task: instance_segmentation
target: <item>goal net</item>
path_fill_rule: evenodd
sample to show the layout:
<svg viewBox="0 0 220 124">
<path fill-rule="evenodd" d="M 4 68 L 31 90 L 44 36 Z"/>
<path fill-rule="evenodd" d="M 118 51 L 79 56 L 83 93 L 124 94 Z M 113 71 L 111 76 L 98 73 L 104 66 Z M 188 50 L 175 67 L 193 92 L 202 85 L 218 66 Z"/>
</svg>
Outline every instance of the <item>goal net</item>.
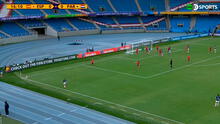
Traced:
<svg viewBox="0 0 220 124">
<path fill-rule="evenodd" d="M 139 51 L 144 51 L 145 47 L 147 46 L 149 49 L 151 51 L 153 47 L 153 41 L 149 40 L 139 40 L 141 41 L 134 42 L 130 44 L 131 46 L 131 48 L 126 51 L 127 54 L 131 54 L 135 53 L 137 48 L 138 48 Z"/>
</svg>

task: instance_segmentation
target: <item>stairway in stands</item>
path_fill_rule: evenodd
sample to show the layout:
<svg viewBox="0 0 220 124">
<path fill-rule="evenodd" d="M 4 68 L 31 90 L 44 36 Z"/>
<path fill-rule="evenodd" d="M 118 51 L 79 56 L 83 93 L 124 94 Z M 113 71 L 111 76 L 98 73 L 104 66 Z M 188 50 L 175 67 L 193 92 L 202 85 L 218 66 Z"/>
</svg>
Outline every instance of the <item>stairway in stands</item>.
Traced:
<svg viewBox="0 0 220 124">
<path fill-rule="evenodd" d="M 175 7 L 170 9 L 170 11 L 176 11 L 177 10 L 185 7 L 189 4 L 192 4 L 196 1 L 193 0 L 188 2 L 187 2 Z"/>
<path fill-rule="evenodd" d="M 190 30 L 191 32 L 194 28 L 196 24 L 196 16 L 192 16 L 191 19 L 190 26 Z"/>
<path fill-rule="evenodd" d="M 139 12 L 142 12 L 142 10 L 138 1 L 139 0 L 135 0 L 135 2 Z"/>
</svg>

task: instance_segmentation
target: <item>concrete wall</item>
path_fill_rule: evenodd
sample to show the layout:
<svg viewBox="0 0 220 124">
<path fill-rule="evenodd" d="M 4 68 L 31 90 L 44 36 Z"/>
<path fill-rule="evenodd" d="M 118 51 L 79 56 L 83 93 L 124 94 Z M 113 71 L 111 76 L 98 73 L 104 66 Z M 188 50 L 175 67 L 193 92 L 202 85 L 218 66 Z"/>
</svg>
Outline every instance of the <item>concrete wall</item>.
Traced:
<svg viewBox="0 0 220 124">
<path fill-rule="evenodd" d="M 51 36 L 57 37 L 58 33 L 58 32 L 51 27 L 49 26 L 47 26 L 45 30 L 45 34 Z"/>
<path fill-rule="evenodd" d="M 62 37 L 71 36 L 87 35 L 95 34 L 99 34 L 100 32 L 101 31 L 97 29 L 95 30 L 85 30 L 77 31 L 63 32 L 58 32 L 58 35 Z"/>
<path fill-rule="evenodd" d="M 0 45 L 8 44 L 21 42 L 26 41 L 37 40 L 38 39 L 38 35 L 34 34 L 36 35 L 32 35 L 26 36 L 16 37 L 8 38 L 0 39 Z"/>
<path fill-rule="evenodd" d="M 137 33 L 141 32 L 145 32 L 145 30 L 143 29 L 129 29 L 127 30 L 110 30 L 102 31 L 102 34 L 110 34 L 123 33 L 133 33 L 137 32 Z"/>
<path fill-rule="evenodd" d="M 143 29 L 129 29 L 127 30 L 108 30 L 102 31 L 102 34 L 109 34 L 124 33 L 136 33 L 151 32 L 168 32 L 168 30 L 147 30 L 147 31 Z M 87 35 L 96 34 L 100 34 L 100 30 L 98 29 L 94 30 L 88 30 L 78 31 L 62 32 L 58 32 L 58 35 L 62 37 L 68 36 L 72 36 Z"/>
<path fill-rule="evenodd" d="M 109 34 L 122 33 L 142 33 L 146 32 L 151 33 L 156 32 L 154 33 L 163 32 L 170 32 L 167 30 L 151 30 L 137 29 L 131 29 L 129 30 L 113 30 L 105 31 L 101 32 L 104 34 Z"/>
</svg>

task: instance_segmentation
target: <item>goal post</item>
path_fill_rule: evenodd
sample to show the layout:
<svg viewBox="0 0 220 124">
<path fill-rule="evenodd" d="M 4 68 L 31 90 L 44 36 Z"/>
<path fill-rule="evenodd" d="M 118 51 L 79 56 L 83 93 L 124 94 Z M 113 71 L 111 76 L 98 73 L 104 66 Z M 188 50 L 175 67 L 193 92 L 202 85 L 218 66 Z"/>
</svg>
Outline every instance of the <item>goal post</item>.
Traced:
<svg viewBox="0 0 220 124">
<path fill-rule="evenodd" d="M 126 51 L 127 54 L 131 54 L 135 53 L 137 48 L 138 48 L 139 51 L 142 51 L 147 45 L 150 51 L 153 49 L 153 41 L 151 40 L 139 40 L 141 41 L 134 42 L 130 44 L 128 44 L 132 47 Z"/>
</svg>

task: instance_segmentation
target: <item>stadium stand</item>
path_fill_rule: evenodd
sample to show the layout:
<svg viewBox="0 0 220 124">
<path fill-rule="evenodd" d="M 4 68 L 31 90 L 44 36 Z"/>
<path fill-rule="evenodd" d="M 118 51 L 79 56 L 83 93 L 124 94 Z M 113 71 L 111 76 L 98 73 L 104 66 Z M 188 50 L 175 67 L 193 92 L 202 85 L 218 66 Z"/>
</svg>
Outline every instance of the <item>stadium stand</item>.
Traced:
<svg viewBox="0 0 220 124">
<path fill-rule="evenodd" d="M 154 0 L 137 0 L 139 1 L 139 5 L 141 6 L 142 11 L 147 11 L 145 12 L 150 11 L 165 11 L 165 1 L 164 0 L 160 0 L 160 4 L 158 4 L 158 1 Z"/>
<path fill-rule="evenodd" d="M 63 32 L 74 31 L 74 28 L 69 25 L 66 20 L 62 19 L 47 19 L 49 20 L 44 20 L 44 22 L 45 22 L 58 32 Z"/>
<path fill-rule="evenodd" d="M 0 33 L 0 39 L 4 38 L 8 38 L 8 36 L 7 36 L 2 33 Z"/>
<path fill-rule="evenodd" d="M 45 26 L 41 21 L 37 20 L 21 20 L 23 21 L 19 21 L 19 23 L 26 27 L 38 27 Z"/>
<path fill-rule="evenodd" d="M 170 8 L 173 8 L 180 5 L 188 2 L 192 1 L 194 0 L 183 0 L 179 1 L 175 0 L 170 0 Z"/>
<path fill-rule="evenodd" d="M 144 23 L 148 23 L 155 20 L 160 18 L 161 17 L 153 16 L 142 16 L 141 18 L 143 22 Z"/>
<path fill-rule="evenodd" d="M 117 0 L 111 0 L 111 2 L 116 10 L 118 11 L 116 12 L 137 12 L 138 10 L 137 6 L 134 1 L 135 0 L 121 0 L 120 2 Z"/>
<path fill-rule="evenodd" d="M 114 15 L 116 16 L 103 16 L 91 17 L 87 19 L 90 21 L 83 20 L 78 18 L 58 19 L 52 19 L 42 20 L 49 25 L 46 25 L 38 20 L 28 20 L 16 21 L 20 24 L 24 26 L 22 27 L 13 22 L 3 23 L 0 30 L 14 37 L 16 36 L 31 35 L 28 31 L 24 29 L 24 27 L 50 26 L 58 32 L 64 32 L 80 30 L 93 30 L 97 29 L 106 30 L 115 30 L 138 29 L 142 29 L 145 27 L 141 24 L 151 24 L 147 25 L 146 30 L 167 30 L 167 25 L 165 20 L 152 24 L 156 20 L 163 18 L 163 16 L 156 16 L 150 15 L 152 16 L 147 15 L 143 16 L 120 16 Z M 61 3 L 74 3 L 81 4 L 85 3 L 89 5 L 90 9 L 85 11 L 92 12 L 115 12 L 114 8 L 118 12 L 138 12 L 140 9 L 144 12 L 161 11 L 165 11 L 166 5 L 164 0 L 160 0 L 160 4 L 158 4 L 158 1 L 152 0 L 124 0 L 120 1 L 114 0 L 79 0 L 75 1 L 63 0 L 56 0 L 56 2 Z M 192 19 L 190 18 L 178 16 L 170 16 L 170 22 L 171 26 L 170 31 L 173 32 L 190 32 L 188 31 L 205 33 L 210 32 L 219 24 L 219 16 L 197 16 L 195 23 L 192 27 L 191 25 Z M 78 14 L 81 12 L 74 10 L 21 10 L 12 11 L 11 15 L 14 17 L 23 16 L 38 16 L 53 15 L 74 14 Z M 14 3 L 24 3 L 28 4 L 35 3 L 40 4 L 44 3 L 47 4 L 51 2 L 44 0 L 20 0 L 18 1 L 14 1 Z M 173 0 L 169 0 L 170 8 L 173 8 L 184 4 L 194 0 L 183 0 L 179 1 Z M 184 6 L 183 8 L 177 9 L 177 11 L 189 11 Z M 9 32 L 6 27 L 11 27 L 14 26 L 13 32 Z M 0 37 L 4 38 L 9 37 L 0 32 Z M 138 28 L 133 25 L 129 26 L 129 24 L 139 24 Z M 213 23 L 206 24 L 207 21 L 211 22 Z M 125 24 L 127 26 L 121 26 Z M 219 4 L 218 2 L 214 4 Z"/>
<path fill-rule="evenodd" d="M 79 30 L 92 30 L 97 29 L 94 24 L 93 24 L 89 22 L 83 21 L 79 19 L 75 19 L 71 18 L 73 19 L 69 19 L 72 24 L 76 26 Z"/>
<path fill-rule="evenodd" d="M 85 0 L 86 2 L 93 11 L 98 12 L 113 12 L 113 11 L 109 4 L 108 4 L 107 0 Z"/>
<path fill-rule="evenodd" d="M 178 17 L 174 16 L 170 19 L 171 21 L 170 20 L 171 26 L 171 31 L 174 32 L 189 32 L 190 24 L 191 19 L 187 16 L 182 17 Z"/>
<path fill-rule="evenodd" d="M 20 15 L 16 12 L 12 10 L 12 12 L 11 16 L 15 17 L 19 17 Z"/>
<path fill-rule="evenodd" d="M 110 16 L 106 17 L 98 17 L 92 18 L 92 20 L 103 23 L 109 25 L 113 25 L 111 24 L 115 25 L 116 25 L 116 24 L 112 17 Z M 121 30 L 121 28 L 111 28 L 110 26 L 106 26 L 100 25 L 98 26 L 103 30 Z"/>
<path fill-rule="evenodd" d="M 149 30 L 166 30 L 166 22 L 165 21 L 161 21 L 161 22 L 153 24 L 153 25 L 147 27 L 146 29 Z"/>
<path fill-rule="evenodd" d="M 209 33 L 213 32 L 213 31 L 218 24 L 220 24 L 219 17 L 220 16 L 198 16 L 196 20 L 196 24 L 192 31 L 194 32 Z"/>
<path fill-rule="evenodd" d="M 0 27 L 0 30 L 3 31 L 8 34 L 12 36 L 21 36 L 30 35 L 30 33 L 15 23 L 13 22 L 7 22 L 3 23 Z M 14 30 L 11 30 L 12 29 Z"/>
<path fill-rule="evenodd" d="M 96 18 L 92 18 L 92 20 L 96 20 L 95 21 L 107 24 L 116 24 L 112 18 L 113 17 L 94 17 Z"/>
<path fill-rule="evenodd" d="M 137 20 L 139 19 L 136 17 L 123 16 L 121 17 L 116 17 L 116 18 L 120 25 L 121 24 L 134 24 L 141 23 Z"/>
</svg>

